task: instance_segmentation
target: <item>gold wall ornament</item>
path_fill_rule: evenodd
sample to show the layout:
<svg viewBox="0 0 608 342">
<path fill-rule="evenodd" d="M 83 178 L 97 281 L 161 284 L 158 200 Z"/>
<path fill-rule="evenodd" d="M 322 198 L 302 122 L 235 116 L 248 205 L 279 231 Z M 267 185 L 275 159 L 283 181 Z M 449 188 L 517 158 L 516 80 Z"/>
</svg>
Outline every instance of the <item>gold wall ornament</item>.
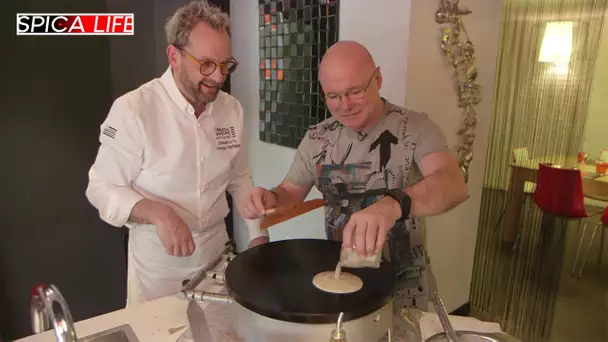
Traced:
<svg viewBox="0 0 608 342">
<path fill-rule="evenodd" d="M 459 138 L 456 148 L 457 161 L 467 183 L 468 181 L 468 170 L 473 157 L 473 144 L 475 139 L 476 117 L 475 107 L 481 100 L 480 86 L 476 83 L 477 73 L 475 54 L 475 48 L 469 38 L 461 18 L 463 16 L 473 12 L 459 7 L 459 0 L 440 0 L 440 8 L 436 11 L 435 20 L 440 25 L 441 39 L 441 51 L 447 58 L 454 70 L 455 86 L 458 96 L 458 106 L 463 112 L 463 122 L 457 133 Z"/>
</svg>

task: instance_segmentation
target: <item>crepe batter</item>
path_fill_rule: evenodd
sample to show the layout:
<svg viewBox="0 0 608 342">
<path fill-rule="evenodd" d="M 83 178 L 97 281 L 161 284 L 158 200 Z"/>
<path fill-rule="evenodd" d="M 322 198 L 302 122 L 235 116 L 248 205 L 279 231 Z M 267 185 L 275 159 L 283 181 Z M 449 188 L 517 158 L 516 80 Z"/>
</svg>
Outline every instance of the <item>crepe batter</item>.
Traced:
<svg viewBox="0 0 608 342">
<path fill-rule="evenodd" d="M 345 272 L 341 272 L 341 267 L 339 262 L 336 267 L 335 271 L 328 271 L 319 273 L 313 277 L 312 281 L 314 286 L 323 291 L 333 293 L 344 294 L 356 292 L 362 288 L 363 284 L 362 280 L 358 276 Z"/>
</svg>

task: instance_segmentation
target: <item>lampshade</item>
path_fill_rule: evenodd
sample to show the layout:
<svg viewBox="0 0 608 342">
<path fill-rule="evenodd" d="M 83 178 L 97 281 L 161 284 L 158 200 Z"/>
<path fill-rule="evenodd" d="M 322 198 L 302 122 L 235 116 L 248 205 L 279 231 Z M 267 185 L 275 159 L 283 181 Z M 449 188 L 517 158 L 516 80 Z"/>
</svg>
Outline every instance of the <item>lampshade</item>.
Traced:
<svg viewBox="0 0 608 342">
<path fill-rule="evenodd" d="M 539 61 L 553 63 L 557 65 L 568 65 L 572 50 L 573 21 L 565 21 L 561 22 L 547 22 L 539 56 Z"/>
</svg>

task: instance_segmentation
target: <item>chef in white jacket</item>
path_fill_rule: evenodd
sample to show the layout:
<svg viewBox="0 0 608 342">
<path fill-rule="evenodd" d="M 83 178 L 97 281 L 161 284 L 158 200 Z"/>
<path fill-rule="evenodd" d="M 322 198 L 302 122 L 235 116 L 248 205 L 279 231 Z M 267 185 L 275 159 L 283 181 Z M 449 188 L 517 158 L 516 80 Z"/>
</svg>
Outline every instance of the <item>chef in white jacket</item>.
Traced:
<svg viewBox="0 0 608 342">
<path fill-rule="evenodd" d="M 122 96 L 115 101 L 101 127 L 99 152 L 89 174 L 89 182 L 86 195 L 103 220 L 116 227 L 130 227 L 127 306 L 173 294 L 180 290 L 182 281 L 191 277 L 205 264 L 218 254 L 228 240 L 224 220 L 229 212 L 225 192 L 230 191 L 239 213 L 242 201 L 253 187 L 244 147 L 243 109 L 238 100 L 220 90 L 227 76 L 234 71 L 238 63 L 231 55 L 230 23 L 227 15 L 204 1 L 196 1 L 179 8 L 166 24 L 167 52 L 170 66 L 163 75 Z M 268 242 L 268 236 L 259 231 L 259 221 L 247 221 L 249 226 L 250 246 Z"/>
</svg>

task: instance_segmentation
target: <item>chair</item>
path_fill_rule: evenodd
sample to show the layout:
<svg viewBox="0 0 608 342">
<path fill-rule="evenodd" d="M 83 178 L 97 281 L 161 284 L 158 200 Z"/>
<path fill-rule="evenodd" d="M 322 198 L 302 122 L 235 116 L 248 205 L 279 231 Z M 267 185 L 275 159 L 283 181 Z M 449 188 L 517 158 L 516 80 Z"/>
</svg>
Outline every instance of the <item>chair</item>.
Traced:
<svg viewBox="0 0 608 342">
<path fill-rule="evenodd" d="M 603 213 L 598 224 L 594 228 L 592 232 L 592 236 L 585 254 L 582 265 L 581 265 L 578 277 L 580 278 L 584 267 L 586 263 L 589 252 L 592 244 L 595 238 L 596 233 L 599 228 L 602 227 L 602 232 L 601 236 L 599 256 L 598 263 L 602 264 L 601 263 L 603 253 L 604 237 L 605 229 L 608 228 L 608 208 L 606 208 Z"/>
<path fill-rule="evenodd" d="M 603 149 L 600 153 L 600 160 L 604 162 L 608 162 L 608 149 Z"/>
<path fill-rule="evenodd" d="M 591 179 L 583 179 L 583 188 L 585 196 L 585 206 L 590 207 L 605 209 L 608 208 L 608 176 L 604 176 Z M 594 229 L 588 249 L 586 253 L 588 254 L 597 230 L 597 229 L 602 222 L 607 222 L 608 217 L 605 211 L 600 221 L 600 224 Z M 598 264 L 602 263 L 604 237 L 605 233 L 605 228 L 601 232 L 601 241 L 598 258 Z M 583 267 L 587 257 L 585 255 L 585 260 L 583 263 Z"/>
<path fill-rule="evenodd" d="M 527 147 L 519 147 L 521 148 L 516 148 L 512 150 L 512 154 L 513 160 L 516 164 L 523 164 L 529 160 L 529 152 Z M 536 188 L 536 183 L 527 181 L 524 184 L 524 193 L 528 195 L 533 194 Z"/>
<path fill-rule="evenodd" d="M 585 207 L 591 207 L 598 208 L 602 210 L 608 206 L 608 176 L 602 176 L 591 179 L 583 179 L 583 192 L 585 196 Z"/>
<path fill-rule="evenodd" d="M 585 201 L 583 193 L 583 182 L 580 170 L 574 169 L 562 168 L 548 164 L 539 164 L 539 170 L 536 191 L 534 197 L 536 205 L 546 214 L 550 214 L 558 218 L 569 220 L 579 220 L 579 224 L 584 223 L 582 234 L 578 245 L 572 272 L 574 276 L 587 226 L 587 219 L 602 212 L 588 212 L 585 207 Z M 582 267 L 580 268 L 578 278 L 582 273 Z"/>
<path fill-rule="evenodd" d="M 527 147 L 516 148 L 512 149 L 512 161 L 516 164 L 525 164 L 529 159 L 529 151 Z M 536 183 L 528 181 L 524 182 L 524 194 L 527 196 L 533 195 L 536 189 Z M 507 208 L 505 207 L 501 213 L 498 219 L 496 226 L 499 227 L 506 212 Z M 520 237 L 519 233 L 513 246 L 513 250 L 514 252 L 517 248 Z"/>
<path fill-rule="evenodd" d="M 512 151 L 513 157 L 515 162 L 519 163 L 520 162 L 525 161 L 529 159 L 529 152 L 527 147 L 521 147 L 519 148 L 514 148 Z"/>
</svg>

